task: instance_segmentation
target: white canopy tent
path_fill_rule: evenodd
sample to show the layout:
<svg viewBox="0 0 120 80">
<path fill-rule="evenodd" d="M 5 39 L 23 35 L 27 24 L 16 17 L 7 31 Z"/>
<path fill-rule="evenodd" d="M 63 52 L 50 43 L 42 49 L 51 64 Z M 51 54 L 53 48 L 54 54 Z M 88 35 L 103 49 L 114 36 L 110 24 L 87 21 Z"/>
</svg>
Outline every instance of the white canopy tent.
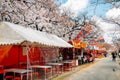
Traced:
<svg viewBox="0 0 120 80">
<path fill-rule="evenodd" d="M 1 22 L 0 25 L 0 43 L 1 47 L 3 45 L 20 45 L 25 44 L 27 48 L 26 47 L 27 51 L 27 70 L 29 65 L 28 49 L 28 45 L 32 44 L 32 45 L 36 44 L 40 46 L 44 46 L 55 47 L 64 47 L 62 48 L 71 47 L 73 46 L 71 45 L 62 39 L 56 36 L 56 35 L 45 33 L 47 32 L 42 32 L 34 30 L 30 28 L 26 28 L 22 26 L 7 22 Z M 28 80 L 28 74 L 27 76 L 27 80 Z"/>
<path fill-rule="evenodd" d="M 43 45 L 55 47 L 72 47 L 72 45 L 71 45 L 62 39 L 56 36 L 56 35 L 45 33 L 47 32 L 42 32 L 34 30 L 30 28 L 26 28 L 22 26 L 7 22 L 1 22 L 0 25 L 0 45 L 16 44 L 20 44 L 26 41 L 30 42 L 31 43 L 37 43 L 41 45 Z"/>
</svg>

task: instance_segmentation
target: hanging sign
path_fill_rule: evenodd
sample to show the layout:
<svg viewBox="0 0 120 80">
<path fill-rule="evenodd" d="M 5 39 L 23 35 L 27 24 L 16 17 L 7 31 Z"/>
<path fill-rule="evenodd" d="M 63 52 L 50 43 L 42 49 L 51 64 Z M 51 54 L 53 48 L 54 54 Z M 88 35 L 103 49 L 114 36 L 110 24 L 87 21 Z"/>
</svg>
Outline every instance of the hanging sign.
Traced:
<svg viewBox="0 0 120 80">
<path fill-rule="evenodd" d="M 90 40 L 89 43 L 89 45 L 93 46 L 96 45 L 96 41 L 94 40 Z"/>
</svg>

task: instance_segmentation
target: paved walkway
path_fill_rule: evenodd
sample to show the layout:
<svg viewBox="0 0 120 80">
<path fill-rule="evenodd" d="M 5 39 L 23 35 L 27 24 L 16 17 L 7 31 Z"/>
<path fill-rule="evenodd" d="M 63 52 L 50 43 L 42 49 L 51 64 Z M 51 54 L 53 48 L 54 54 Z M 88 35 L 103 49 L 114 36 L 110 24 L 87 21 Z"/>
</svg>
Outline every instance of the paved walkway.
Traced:
<svg viewBox="0 0 120 80">
<path fill-rule="evenodd" d="M 106 57 L 108 58 L 103 58 L 99 61 L 91 66 L 76 72 L 68 76 L 61 80 L 120 80 L 120 68 L 119 70 L 120 66 L 120 65 L 116 64 L 118 62 L 113 62 L 111 59 L 111 57 Z"/>
</svg>

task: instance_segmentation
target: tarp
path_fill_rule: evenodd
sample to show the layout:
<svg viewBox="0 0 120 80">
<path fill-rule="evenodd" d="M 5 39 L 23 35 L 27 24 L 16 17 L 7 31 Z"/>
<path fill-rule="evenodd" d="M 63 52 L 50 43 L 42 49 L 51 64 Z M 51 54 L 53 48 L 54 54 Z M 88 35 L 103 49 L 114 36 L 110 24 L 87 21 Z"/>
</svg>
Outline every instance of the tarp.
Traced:
<svg viewBox="0 0 120 80">
<path fill-rule="evenodd" d="M 37 31 L 30 28 L 26 28 L 22 26 L 7 22 L 1 22 L 0 25 L 0 45 L 3 45 L 14 44 L 12 45 L 16 44 L 20 44 L 26 41 L 33 43 L 35 43 L 48 46 L 59 47 L 72 47 L 72 45 L 71 45 L 62 39 L 58 37 L 55 35 L 44 32 Z"/>
<path fill-rule="evenodd" d="M 0 50 L 0 64 L 4 66 L 5 67 L 11 67 L 12 66 L 13 67 L 17 65 L 18 67 L 19 63 L 19 62 L 23 62 L 24 61 L 25 63 L 26 59 L 26 56 L 23 56 L 22 53 L 22 47 L 17 46 L 5 45 L 7 46 L 2 46 Z"/>
<path fill-rule="evenodd" d="M 8 45 L 4 46 L 0 46 L 0 64 L 1 62 L 4 58 L 6 56 L 8 56 L 8 51 L 11 49 L 12 45 Z"/>
</svg>

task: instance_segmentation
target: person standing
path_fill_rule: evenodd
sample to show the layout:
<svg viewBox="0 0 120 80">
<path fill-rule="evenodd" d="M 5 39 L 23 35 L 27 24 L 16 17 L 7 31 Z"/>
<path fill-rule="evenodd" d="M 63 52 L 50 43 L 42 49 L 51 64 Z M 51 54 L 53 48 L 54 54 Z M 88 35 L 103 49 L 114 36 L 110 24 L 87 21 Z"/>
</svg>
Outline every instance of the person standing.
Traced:
<svg viewBox="0 0 120 80">
<path fill-rule="evenodd" d="M 120 51 L 119 49 L 118 56 L 120 59 Z"/>
<path fill-rule="evenodd" d="M 112 60 L 115 61 L 116 61 L 116 53 L 114 52 L 112 52 Z"/>
<path fill-rule="evenodd" d="M 62 61 L 63 60 L 62 53 L 60 53 L 59 56 L 59 61 Z"/>
<path fill-rule="evenodd" d="M 116 63 L 117 52 L 115 51 L 113 52 L 112 53 L 112 57 L 114 68 L 113 66 L 113 71 L 116 71 L 117 68 Z"/>
</svg>

